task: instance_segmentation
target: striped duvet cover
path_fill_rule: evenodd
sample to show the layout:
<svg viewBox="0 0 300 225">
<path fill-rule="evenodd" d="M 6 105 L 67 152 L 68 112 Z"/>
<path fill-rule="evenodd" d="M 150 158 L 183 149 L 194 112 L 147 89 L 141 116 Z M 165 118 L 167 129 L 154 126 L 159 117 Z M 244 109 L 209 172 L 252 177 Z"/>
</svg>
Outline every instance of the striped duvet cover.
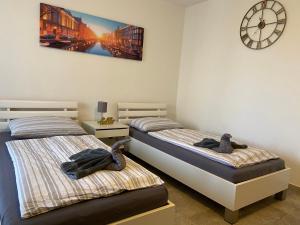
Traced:
<svg viewBox="0 0 300 225">
<path fill-rule="evenodd" d="M 109 147 L 92 135 L 86 135 L 82 136 L 59 136 L 48 138 L 11 141 L 6 143 L 14 165 L 21 216 L 23 218 L 29 218 L 49 211 L 58 208 L 77 203 L 81 201 L 88 200 L 101 197 L 105 197 L 120 193 L 126 190 L 133 190 L 155 186 L 163 184 L 163 181 L 157 176 L 147 170 L 130 159 L 126 158 L 127 165 L 125 169 L 119 172 L 113 171 L 100 171 L 82 179 L 74 181 L 68 178 L 60 169 L 61 163 L 68 161 L 70 156 L 85 149 L 89 149 L 103 148 L 111 151 Z"/>
<path fill-rule="evenodd" d="M 218 153 L 213 150 L 197 147 L 193 145 L 205 138 L 213 138 L 220 141 L 220 137 L 218 137 L 207 135 L 195 130 L 185 129 L 171 129 L 155 132 L 149 132 L 148 134 L 154 137 L 167 142 L 174 144 L 213 160 L 232 167 L 239 168 L 248 166 L 270 160 L 280 158 L 274 154 L 264 150 L 251 147 L 244 149 L 237 149 L 231 154 Z"/>
</svg>

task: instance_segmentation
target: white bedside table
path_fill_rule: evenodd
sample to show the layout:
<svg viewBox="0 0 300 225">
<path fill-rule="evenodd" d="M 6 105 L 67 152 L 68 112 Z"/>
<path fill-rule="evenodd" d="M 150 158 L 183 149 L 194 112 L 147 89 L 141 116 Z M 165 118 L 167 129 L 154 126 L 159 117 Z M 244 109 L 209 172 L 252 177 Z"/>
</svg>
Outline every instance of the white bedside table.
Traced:
<svg viewBox="0 0 300 225">
<path fill-rule="evenodd" d="M 114 122 L 113 124 L 109 125 L 101 125 L 96 121 L 84 121 L 82 124 L 83 128 L 90 134 L 94 135 L 98 138 L 100 139 L 107 138 L 111 138 L 124 137 L 129 136 L 129 127 L 126 125 L 122 124 L 118 122 Z"/>
</svg>

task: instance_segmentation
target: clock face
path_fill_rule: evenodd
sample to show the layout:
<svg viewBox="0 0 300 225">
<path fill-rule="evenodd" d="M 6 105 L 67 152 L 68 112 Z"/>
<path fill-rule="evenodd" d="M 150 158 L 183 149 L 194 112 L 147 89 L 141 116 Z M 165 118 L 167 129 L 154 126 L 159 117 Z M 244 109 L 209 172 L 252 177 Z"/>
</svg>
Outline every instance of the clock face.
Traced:
<svg viewBox="0 0 300 225">
<path fill-rule="evenodd" d="M 252 49 L 258 50 L 266 48 L 273 44 L 279 39 L 285 28 L 287 20 L 287 15 L 284 6 L 280 2 L 271 0 L 262 1 L 253 6 L 246 14 L 241 24 L 240 33 L 241 39 L 245 46 Z"/>
</svg>

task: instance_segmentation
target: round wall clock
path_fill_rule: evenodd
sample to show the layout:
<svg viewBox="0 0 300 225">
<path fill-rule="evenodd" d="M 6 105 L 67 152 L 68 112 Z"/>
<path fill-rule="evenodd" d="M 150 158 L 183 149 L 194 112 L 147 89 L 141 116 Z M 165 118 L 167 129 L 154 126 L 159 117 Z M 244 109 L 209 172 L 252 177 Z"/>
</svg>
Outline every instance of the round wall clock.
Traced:
<svg viewBox="0 0 300 225">
<path fill-rule="evenodd" d="M 273 44 L 279 39 L 285 28 L 287 20 L 287 16 L 286 11 L 284 7 L 280 2 L 272 0 L 264 0 L 254 5 L 246 14 L 241 24 L 240 31 L 241 40 L 247 48 L 258 50 L 266 48 Z"/>
</svg>

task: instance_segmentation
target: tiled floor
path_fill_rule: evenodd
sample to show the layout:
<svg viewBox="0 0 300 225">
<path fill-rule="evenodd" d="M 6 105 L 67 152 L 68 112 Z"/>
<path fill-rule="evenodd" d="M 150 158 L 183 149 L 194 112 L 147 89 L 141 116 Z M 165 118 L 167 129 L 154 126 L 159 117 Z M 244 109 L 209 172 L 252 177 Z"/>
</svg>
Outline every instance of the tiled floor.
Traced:
<svg viewBox="0 0 300 225">
<path fill-rule="evenodd" d="M 171 178 L 142 162 L 138 161 L 138 162 L 161 177 L 166 183 L 169 193 L 169 198 L 176 206 L 176 225 L 229 225 L 223 219 L 224 208 L 220 205 Z M 300 225 L 300 188 L 290 186 L 287 198 L 285 201 L 279 201 L 272 197 L 270 197 L 245 208 L 240 211 L 240 221 L 235 225 Z"/>
</svg>

